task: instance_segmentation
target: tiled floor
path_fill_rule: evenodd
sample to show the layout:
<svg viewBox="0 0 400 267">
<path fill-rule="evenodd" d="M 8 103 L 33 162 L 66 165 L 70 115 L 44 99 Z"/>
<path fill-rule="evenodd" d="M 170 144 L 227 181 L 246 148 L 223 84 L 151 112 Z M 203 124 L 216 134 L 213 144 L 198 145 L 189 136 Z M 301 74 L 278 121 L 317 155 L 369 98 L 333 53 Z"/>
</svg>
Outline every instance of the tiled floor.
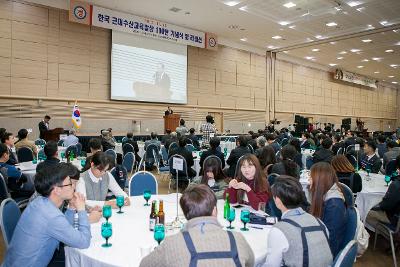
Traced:
<svg viewBox="0 0 400 267">
<path fill-rule="evenodd" d="M 392 258 L 391 253 L 386 252 L 389 243 L 382 238 L 378 238 L 377 248 L 374 252 L 373 247 L 373 235 L 370 238 L 370 245 L 368 249 L 362 257 L 358 258 L 354 266 L 359 267 L 385 267 L 394 266 Z M 164 194 L 168 193 L 168 181 L 166 176 L 164 177 L 157 175 L 159 187 L 159 194 Z M 0 240 L 0 263 L 2 262 L 5 254 L 5 247 L 4 242 L 1 235 Z M 400 254 L 398 250 L 397 264 L 400 265 L 400 260 L 399 262 Z"/>
</svg>

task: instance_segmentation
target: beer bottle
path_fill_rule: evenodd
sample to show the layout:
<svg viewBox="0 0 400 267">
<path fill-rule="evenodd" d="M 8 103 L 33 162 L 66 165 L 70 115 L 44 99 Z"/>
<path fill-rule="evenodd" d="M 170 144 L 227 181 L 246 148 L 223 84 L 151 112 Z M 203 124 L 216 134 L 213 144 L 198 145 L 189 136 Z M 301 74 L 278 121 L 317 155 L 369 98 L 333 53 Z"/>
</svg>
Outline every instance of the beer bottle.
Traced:
<svg viewBox="0 0 400 267">
<path fill-rule="evenodd" d="M 149 221 L 149 227 L 150 231 L 154 231 L 155 226 L 157 218 L 157 213 L 156 215 L 155 209 L 156 201 L 152 201 L 152 205 L 151 210 Z"/>
<path fill-rule="evenodd" d="M 229 193 L 226 193 L 226 198 L 224 206 L 224 220 L 225 218 L 226 220 L 229 215 L 230 208 L 229 197 Z"/>
<path fill-rule="evenodd" d="M 165 215 L 163 209 L 163 200 L 160 200 L 159 207 L 158 217 L 159 221 L 160 224 L 164 224 L 165 222 Z"/>
</svg>

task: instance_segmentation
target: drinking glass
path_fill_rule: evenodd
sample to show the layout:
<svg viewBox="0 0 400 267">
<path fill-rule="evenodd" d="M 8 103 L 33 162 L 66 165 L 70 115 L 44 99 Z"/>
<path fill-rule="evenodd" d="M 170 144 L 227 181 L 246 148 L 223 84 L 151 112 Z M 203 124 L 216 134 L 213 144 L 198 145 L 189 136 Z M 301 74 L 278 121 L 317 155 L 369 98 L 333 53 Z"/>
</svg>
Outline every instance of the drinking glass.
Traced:
<svg viewBox="0 0 400 267">
<path fill-rule="evenodd" d="M 34 157 L 32 161 L 32 164 L 37 164 L 37 159 Z"/>
<path fill-rule="evenodd" d="M 102 214 L 103 216 L 106 220 L 108 223 L 108 219 L 112 216 L 112 210 L 110 205 L 104 205 L 102 210 Z"/>
<path fill-rule="evenodd" d="M 150 206 L 150 204 L 148 204 L 148 202 L 151 197 L 151 191 L 149 190 L 144 190 L 144 192 L 143 196 L 146 201 L 146 204 L 143 206 Z"/>
<path fill-rule="evenodd" d="M 390 181 L 391 181 L 391 177 L 389 175 L 385 175 L 385 179 L 386 185 L 387 187 Z"/>
<path fill-rule="evenodd" d="M 118 195 L 116 198 L 116 203 L 119 208 L 119 211 L 116 213 L 120 213 L 118 214 L 125 213 L 121 211 L 121 209 L 124 205 L 124 196 L 122 195 Z"/>
<path fill-rule="evenodd" d="M 86 159 L 82 158 L 80 162 L 82 169 L 86 164 Z"/>
<path fill-rule="evenodd" d="M 63 150 L 61 153 L 61 161 L 63 161 L 65 157 L 65 153 Z"/>
<path fill-rule="evenodd" d="M 371 169 L 371 167 L 367 165 L 366 168 L 367 176 L 366 177 L 366 181 L 370 181 L 371 179 L 370 175 Z"/>
<path fill-rule="evenodd" d="M 154 230 L 154 238 L 158 243 L 159 246 L 160 244 L 160 243 L 165 237 L 165 228 L 163 224 L 156 224 Z"/>
<path fill-rule="evenodd" d="M 227 218 L 227 219 L 229 222 L 229 227 L 228 225 L 227 229 L 234 229 L 234 226 L 233 228 L 231 224 L 235 219 L 235 210 L 234 208 L 230 208 Z"/>
<path fill-rule="evenodd" d="M 108 239 L 112 236 L 112 224 L 108 222 L 103 222 L 101 226 L 101 233 L 102 237 L 106 239 L 106 243 L 101 245 L 103 246 L 101 247 L 110 247 L 113 245 L 110 243 L 108 243 Z"/>
<path fill-rule="evenodd" d="M 244 223 L 244 227 L 239 229 L 242 231 L 247 231 L 250 229 L 246 228 L 246 224 L 250 221 L 250 214 L 249 210 L 245 209 L 244 208 L 241 212 L 241 217 L 240 217 L 242 222 Z"/>
</svg>

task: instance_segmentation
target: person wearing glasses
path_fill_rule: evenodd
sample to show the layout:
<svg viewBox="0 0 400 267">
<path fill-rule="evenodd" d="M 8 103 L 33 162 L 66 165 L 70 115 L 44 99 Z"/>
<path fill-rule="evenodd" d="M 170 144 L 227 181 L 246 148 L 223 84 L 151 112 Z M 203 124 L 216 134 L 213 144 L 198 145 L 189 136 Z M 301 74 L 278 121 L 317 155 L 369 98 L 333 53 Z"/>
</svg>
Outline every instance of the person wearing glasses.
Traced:
<svg viewBox="0 0 400 267">
<path fill-rule="evenodd" d="M 89 207 L 93 207 L 107 205 L 111 205 L 113 209 L 117 207 L 115 199 L 106 201 L 108 190 L 110 190 L 115 196 L 122 195 L 125 197 L 125 204 L 127 207 L 130 203 L 128 196 L 121 188 L 118 184 L 113 176 L 108 170 L 110 164 L 109 160 L 107 156 L 104 152 L 97 152 L 92 157 L 90 165 L 90 169 L 82 173 L 77 185 L 77 192 L 81 193 L 87 199 L 86 203 Z"/>
<path fill-rule="evenodd" d="M 70 247 L 84 249 L 90 247 L 91 235 L 90 226 L 87 213 L 85 209 L 85 198 L 82 194 L 74 192 L 76 188 L 69 175 L 73 175 L 70 167 L 65 164 L 50 166 L 46 171 L 38 171 L 35 178 L 35 188 L 40 195 L 35 200 L 30 203 L 22 214 L 14 231 L 13 236 L 5 256 L 2 267 L 17 266 L 53 266 L 52 258 L 61 242 Z M 61 212 L 60 208 L 65 201 L 69 201 L 69 206 L 65 213 Z M 76 228 L 73 227 L 75 213 L 79 213 Z"/>
</svg>

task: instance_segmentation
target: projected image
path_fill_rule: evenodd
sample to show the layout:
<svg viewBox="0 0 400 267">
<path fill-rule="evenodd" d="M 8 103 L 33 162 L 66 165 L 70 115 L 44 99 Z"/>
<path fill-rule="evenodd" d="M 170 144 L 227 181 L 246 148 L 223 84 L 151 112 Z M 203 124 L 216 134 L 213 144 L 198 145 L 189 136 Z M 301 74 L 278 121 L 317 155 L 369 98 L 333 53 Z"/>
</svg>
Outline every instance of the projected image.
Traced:
<svg viewBox="0 0 400 267">
<path fill-rule="evenodd" d="M 187 62 L 186 49 L 184 55 L 180 54 L 137 47 L 113 43 L 112 48 L 112 62 L 111 85 L 112 91 L 111 95 L 112 99 L 173 103 L 187 103 L 187 98 L 186 80 L 187 72 Z"/>
</svg>

